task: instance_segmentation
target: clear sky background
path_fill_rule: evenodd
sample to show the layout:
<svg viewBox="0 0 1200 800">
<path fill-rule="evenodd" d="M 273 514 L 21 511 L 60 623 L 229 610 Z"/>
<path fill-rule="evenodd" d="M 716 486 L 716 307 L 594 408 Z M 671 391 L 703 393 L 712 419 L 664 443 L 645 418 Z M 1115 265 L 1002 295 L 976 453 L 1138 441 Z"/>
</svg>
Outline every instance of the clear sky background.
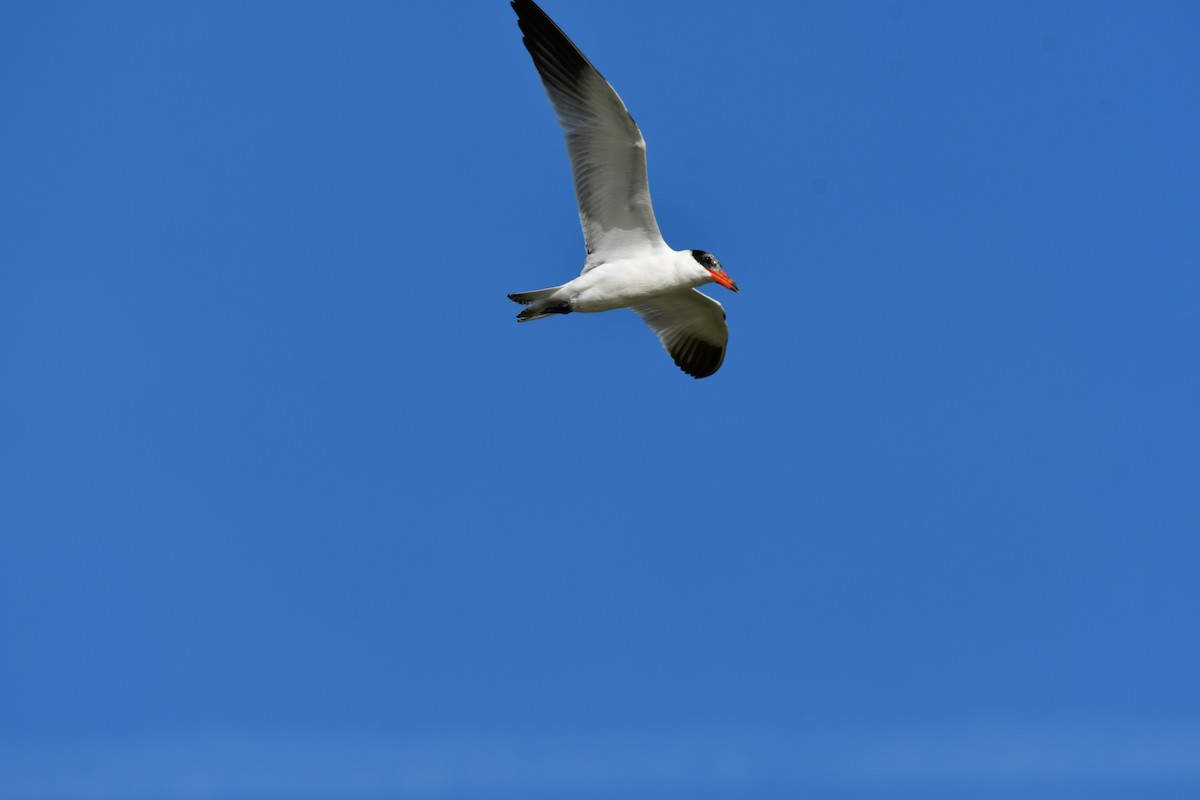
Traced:
<svg viewBox="0 0 1200 800">
<path fill-rule="evenodd" d="M 743 291 L 707 290 L 726 305 L 732 337 L 723 370 L 702 382 L 683 376 L 634 314 L 575 315 L 518 327 L 507 293 L 558 284 L 578 273 L 584 254 L 561 136 L 507 3 L 4 3 L 0 15 L 0 798 L 1196 798 L 1200 783 L 1200 6 L 1186 2 L 545 2 L 548 11 L 620 92 L 647 137 L 655 211 L 669 244 L 715 252 Z"/>
</svg>

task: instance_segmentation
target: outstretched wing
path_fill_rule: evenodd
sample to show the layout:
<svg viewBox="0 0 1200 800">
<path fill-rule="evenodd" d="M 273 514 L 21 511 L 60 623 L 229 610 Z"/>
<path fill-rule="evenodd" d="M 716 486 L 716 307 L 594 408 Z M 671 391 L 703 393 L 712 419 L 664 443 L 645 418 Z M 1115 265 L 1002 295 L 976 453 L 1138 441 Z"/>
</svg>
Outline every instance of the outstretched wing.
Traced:
<svg viewBox="0 0 1200 800">
<path fill-rule="evenodd" d="M 581 223 L 589 256 L 584 270 L 618 256 L 665 246 L 653 213 L 648 186 L 644 138 L 616 92 L 550 18 L 532 0 L 513 0 L 512 5 L 518 16 L 524 44 L 531 55 L 565 135 L 572 170 Z"/>
<path fill-rule="evenodd" d="M 686 373 L 696 378 L 702 378 L 714 374 L 722 364 L 728 339 L 728 330 L 724 310 L 720 303 L 695 289 L 655 297 L 653 301 L 632 307 L 658 336 L 664 347 L 679 367 Z"/>
</svg>

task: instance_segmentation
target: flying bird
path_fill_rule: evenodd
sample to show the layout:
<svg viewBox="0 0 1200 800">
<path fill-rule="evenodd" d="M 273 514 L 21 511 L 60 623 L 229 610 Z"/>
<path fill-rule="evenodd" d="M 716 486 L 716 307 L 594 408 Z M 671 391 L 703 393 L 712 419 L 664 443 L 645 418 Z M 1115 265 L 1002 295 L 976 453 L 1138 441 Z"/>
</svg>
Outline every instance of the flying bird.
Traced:
<svg viewBox="0 0 1200 800">
<path fill-rule="evenodd" d="M 565 284 L 541 290 L 509 294 L 510 299 L 527 307 L 516 316 L 519 323 L 572 312 L 601 312 L 628 306 L 652 328 L 673 360 L 685 373 L 700 379 L 716 373 L 723 361 L 729 333 L 722 305 L 694 288 L 713 281 L 737 293 L 738 287 L 711 253 L 700 250 L 673 250 L 664 242 L 655 219 L 649 194 L 644 138 L 618 94 L 563 32 L 532 0 L 512 0 L 525 46 L 530 53 L 566 139 L 587 255 L 581 274 Z"/>
</svg>

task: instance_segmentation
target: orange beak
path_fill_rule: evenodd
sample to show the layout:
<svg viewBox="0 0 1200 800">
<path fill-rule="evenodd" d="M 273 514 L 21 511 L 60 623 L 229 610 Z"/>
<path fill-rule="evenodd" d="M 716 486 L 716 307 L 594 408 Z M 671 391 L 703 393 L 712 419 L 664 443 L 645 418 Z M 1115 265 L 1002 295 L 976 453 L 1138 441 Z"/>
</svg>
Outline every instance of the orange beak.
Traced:
<svg viewBox="0 0 1200 800">
<path fill-rule="evenodd" d="M 726 273 L 722 272 L 710 271 L 710 274 L 713 280 L 718 283 L 734 292 L 739 292 L 738 286 Z"/>
</svg>

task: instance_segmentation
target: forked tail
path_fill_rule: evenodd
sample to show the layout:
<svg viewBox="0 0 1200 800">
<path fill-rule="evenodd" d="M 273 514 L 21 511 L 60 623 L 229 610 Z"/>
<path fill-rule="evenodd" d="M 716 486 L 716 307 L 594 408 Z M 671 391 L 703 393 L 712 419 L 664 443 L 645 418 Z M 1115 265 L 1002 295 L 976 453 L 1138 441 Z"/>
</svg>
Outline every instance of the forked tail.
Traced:
<svg viewBox="0 0 1200 800">
<path fill-rule="evenodd" d="M 557 286 L 546 289 L 520 293 L 513 293 L 508 295 L 509 299 L 529 307 L 517 315 L 518 322 L 525 322 L 543 318 L 551 315 L 571 313 L 572 309 L 567 301 L 552 301 L 551 297 L 562 287 Z"/>
</svg>

